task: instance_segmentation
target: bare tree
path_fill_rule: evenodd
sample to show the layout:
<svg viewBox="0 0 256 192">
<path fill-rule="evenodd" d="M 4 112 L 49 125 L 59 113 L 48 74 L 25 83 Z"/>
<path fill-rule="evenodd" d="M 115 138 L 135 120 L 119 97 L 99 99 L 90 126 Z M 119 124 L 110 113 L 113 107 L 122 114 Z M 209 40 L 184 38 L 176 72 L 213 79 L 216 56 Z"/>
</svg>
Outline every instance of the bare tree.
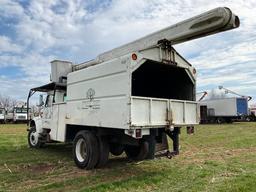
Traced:
<svg viewBox="0 0 256 192">
<path fill-rule="evenodd" d="M 16 105 L 17 101 L 14 99 L 8 96 L 7 96 L 0 94 L 0 107 L 2 107 L 6 109 L 6 110 L 10 110 Z"/>
</svg>

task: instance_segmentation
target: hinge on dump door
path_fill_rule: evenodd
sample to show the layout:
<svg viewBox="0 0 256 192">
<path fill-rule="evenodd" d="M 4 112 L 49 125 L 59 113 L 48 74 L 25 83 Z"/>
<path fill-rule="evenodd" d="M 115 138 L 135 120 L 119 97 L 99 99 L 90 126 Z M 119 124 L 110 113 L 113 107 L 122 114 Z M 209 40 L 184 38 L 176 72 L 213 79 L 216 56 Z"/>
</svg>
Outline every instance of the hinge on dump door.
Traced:
<svg viewBox="0 0 256 192">
<path fill-rule="evenodd" d="M 158 40 L 158 45 L 160 49 L 159 48 L 160 52 L 160 58 L 162 61 L 162 62 L 166 64 L 177 65 L 177 62 L 175 60 L 175 51 L 171 44 L 171 41 L 164 39 L 159 41 Z"/>
</svg>

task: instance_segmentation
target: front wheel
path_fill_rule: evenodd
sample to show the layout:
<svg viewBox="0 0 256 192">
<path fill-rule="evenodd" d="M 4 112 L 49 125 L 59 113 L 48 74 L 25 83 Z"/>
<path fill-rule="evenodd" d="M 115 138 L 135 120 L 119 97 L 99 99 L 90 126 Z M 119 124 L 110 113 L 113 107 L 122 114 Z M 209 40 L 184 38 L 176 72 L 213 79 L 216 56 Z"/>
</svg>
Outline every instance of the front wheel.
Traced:
<svg viewBox="0 0 256 192">
<path fill-rule="evenodd" d="M 31 148 L 40 148 L 43 144 L 39 139 L 39 135 L 36 131 L 36 128 L 35 127 L 31 127 L 28 133 L 28 143 Z"/>
</svg>

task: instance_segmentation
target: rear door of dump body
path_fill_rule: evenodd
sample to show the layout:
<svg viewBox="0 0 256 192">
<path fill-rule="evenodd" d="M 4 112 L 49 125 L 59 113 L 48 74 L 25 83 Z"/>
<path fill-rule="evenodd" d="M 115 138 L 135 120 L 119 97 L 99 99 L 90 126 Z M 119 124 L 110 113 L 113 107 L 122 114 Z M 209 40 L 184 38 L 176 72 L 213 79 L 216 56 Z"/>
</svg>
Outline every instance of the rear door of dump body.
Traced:
<svg viewBox="0 0 256 192">
<path fill-rule="evenodd" d="M 172 125 L 174 126 L 193 125 L 199 123 L 199 106 L 197 102 L 194 102 L 195 98 L 196 70 L 182 57 L 172 48 L 167 50 L 165 49 L 154 48 L 139 52 L 138 61 L 134 63 L 132 61 L 132 66 L 137 66 L 132 68 L 131 89 L 131 125 L 135 127 L 145 126 L 146 127 L 160 127 Z"/>
<path fill-rule="evenodd" d="M 248 103 L 247 98 L 236 98 L 237 112 L 238 115 L 248 115 Z"/>
<path fill-rule="evenodd" d="M 199 123 L 199 106 L 197 102 L 191 101 L 180 100 L 166 99 L 153 98 L 145 97 L 134 97 L 133 95 L 131 105 L 131 123 L 132 127 L 161 127 L 170 125 L 177 126 L 185 126 L 194 125 Z"/>
</svg>

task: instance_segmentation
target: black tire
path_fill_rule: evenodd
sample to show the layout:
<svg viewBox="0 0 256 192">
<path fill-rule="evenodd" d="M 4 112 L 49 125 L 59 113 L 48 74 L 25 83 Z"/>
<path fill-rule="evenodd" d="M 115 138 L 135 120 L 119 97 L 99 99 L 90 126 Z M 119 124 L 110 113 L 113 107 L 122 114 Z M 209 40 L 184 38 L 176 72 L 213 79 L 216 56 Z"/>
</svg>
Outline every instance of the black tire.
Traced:
<svg viewBox="0 0 256 192">
<path fill-rule="evenodd" d="M 114 156 L 118 156 L 121 155 L 124 151 L 124 146 L 120 144 L 115 143 L 111 143 L 110 146 L 110 150 L 111 154 L 116 155 Z"/>
<path fill-rule="evenodd" d="M 140 161 L 145 159 L 147 157 L 149 149 L 149 144 L 148 142 L 143 140 L 144 141 L 141 141 L 139 146 L 135 146 L 129 145 L 125 146 L 125 152 L 128 158 L 136 161 Z"/>
<path fill-rule="evenodd" d="M 98 137 L 99 149 L 99 156 L 98 161 L 96 165 L 97 168 L 101 168 L 101 167 L 105 166 L 108 161 L 109 153 L 109 146 L 108 139 L 105 137 Z"/>
<path fill-rule="evenodd" d="M 28 133 L 28 143 L 31 148 L 38 148 L 42 147 L 44 143 L 41 142 L 39 138 L 39 135 L 36 135 L 36 129 L 35 127 L 31 127 Z"/>
<path fill-rule="evenodd" d="M 228 123 L 233 123 L 232 119 L 231 118 L 227 118 L 224 120 Z"/>
<path fill-rule="evenodd" d="M 150 136 L 146 138 L 146 140 L 148 143 L 148 154 L 146 155 L 146 159 L 154 159 L 155 157 L 155 153 L 156 141 L 155 136 Z"/>
<path fill-rule="evenodd" d="M 220 118 L 222 117 L 216 119 L 216 123 L 221 124 L 225 122 L 224 118 Z"/>
<path fill-rule="evenodd" d="M 96 165 L 98 161 L 99 157 L 99 147 L 98 143 L 97 138 L 92 132 L 88 131 L 81 131 L 77 133 L 73 142 L 73 155 L 74 161 L 77 166 L 82 169 L 86 169 L 88 170 L 93 169 Z"/>
</svg>

